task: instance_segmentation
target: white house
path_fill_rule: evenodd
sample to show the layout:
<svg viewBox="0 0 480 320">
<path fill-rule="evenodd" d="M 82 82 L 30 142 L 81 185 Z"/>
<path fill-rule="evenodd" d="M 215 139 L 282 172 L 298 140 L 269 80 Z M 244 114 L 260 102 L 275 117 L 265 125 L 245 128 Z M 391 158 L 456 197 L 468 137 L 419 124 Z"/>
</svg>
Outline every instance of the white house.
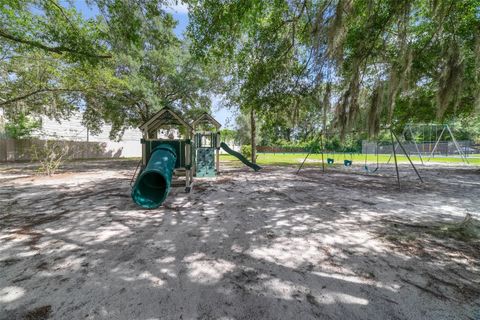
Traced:
<svg viewBox="0 0 480 320">
<path fill-rule="evenodd" d="M 120 141 L 112 141 L 109 137 L 111 126 L 105 124 L 101 129 L 101 133 L 97 135 L 92 135 L 85 126 L 82 125 L 82 117 L 81 113 L 76 113 L 69 120 L 56 121 L 44 116 L 41 117 L 41 129 L 31 134 L 32 138 L 36 138 L 42 140 L 57 140 L 72 141 L 72 145 L 76 151 L 72 158 L 110 158 L 141 157 L 141 146 L 140 139 L 143 137 L 139 129 L 126 129 Z M 5 120 L 1 112 L 0 114 L 0 161 L 30 160 L 30 156 L 28 151 L 37 140 L 33 139 L 21 141 L 10 139 L 4 135 L 4 126 Z"/>
<path fill-rule="evenodd" d="M 47 117 L 43 116 L 41 119 L 42 129 L 31 135 L 34 137 L 44 140 L 51 139 L 88 142 L 98 142 L 105 146 L 106 151 L 116 157 L 141 157 L 141 148 L 140 139 L 143 137 L 139 129 L 127 129 L 119 142 L 110 140 L 109 135 L 111 127 L 110 125 L 103 125 L 101 129 L 101 133 L 97 135 L 92 135 L 86 127 L 82 125 L 82 115 L 78 113 L 69 119 L 58 122 Z"/>
</svg>

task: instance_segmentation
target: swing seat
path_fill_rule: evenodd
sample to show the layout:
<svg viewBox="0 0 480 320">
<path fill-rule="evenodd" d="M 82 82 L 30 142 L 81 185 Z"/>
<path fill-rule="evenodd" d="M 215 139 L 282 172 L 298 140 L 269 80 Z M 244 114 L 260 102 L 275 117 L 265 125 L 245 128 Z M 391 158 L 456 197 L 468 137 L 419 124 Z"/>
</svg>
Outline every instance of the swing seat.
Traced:
<svg viewBox="0 0 480 320">
<path fill-rule="evenodd" d="M 350 160 L 344 160 L 344 166 L 349 167 L 352 165 L 352 161 Z"/>
<path fill-rule="evenodd" d="M 378 167 L 374 168 L 376 169 L 370 170 L 369 168 L 366 164 L 364 167 L 366 172 L 369 173 L 374 173 L 380 168 Z"/>
<path fill-rule="evenodd" d="M 330 158 L 327 158 L 327 164 L 333 164 L 334 163 L 334 159 Z"/>
</svg>

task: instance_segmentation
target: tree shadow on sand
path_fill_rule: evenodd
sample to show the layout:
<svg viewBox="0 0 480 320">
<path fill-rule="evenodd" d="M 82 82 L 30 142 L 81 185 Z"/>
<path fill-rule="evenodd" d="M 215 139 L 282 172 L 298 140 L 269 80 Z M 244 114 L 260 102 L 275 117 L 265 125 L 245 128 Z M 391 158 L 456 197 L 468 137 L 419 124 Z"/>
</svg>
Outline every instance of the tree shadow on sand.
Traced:
<svg viewBox="0 0 480 320">
<path fill-rule="evenodd" d="M 155 210 L 141 210 L 131 202 L 128 176 L 86 182 L 78 185 L 42 185 L 41 190 L 35 185 L 16 185 L 8 208 L 2 212 L 0 224 L 0 263 L 3 275 L 0 281 L 0 319 L 26 318 L 34 309 L 50 307 L 48 315 L 54 319 L 346 319 L 419 319 L 474 318 L 479 306 L 478 277 L 480 269 L 476 244 L 454 243 L 419 233 L 412 241 L 400 224 L 453 219 L 448 211 L 436 209 L 436 199 L 444 190 L 433 182 L 422 188 L 415 186 L 393 194 L 390 179 L 360 176 L 343 177 L 344 173 L 322 175 L 314 170 L 308 170 L 299 176 L 273 169 L 264 173 L 238 171 L 227 172 L 216 180 L 199 179 L 192 194 L 174 191 L 163 207 Z M 449 194 L 451 203 L 465 201 L 462 194 Z M 396 220 L 399 230 L 391 232 Z M 478 205 L 475 198 L 468 206 Z"/>
</svg>

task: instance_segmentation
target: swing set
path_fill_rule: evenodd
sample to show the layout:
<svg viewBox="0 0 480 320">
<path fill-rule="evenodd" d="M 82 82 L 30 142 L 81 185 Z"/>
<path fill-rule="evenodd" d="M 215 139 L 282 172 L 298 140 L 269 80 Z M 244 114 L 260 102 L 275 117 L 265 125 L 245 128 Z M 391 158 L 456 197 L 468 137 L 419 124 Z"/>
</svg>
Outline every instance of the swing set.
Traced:
<svg viewBox="0 0 480 320">
<path fill-rule="evenodd" d="M 344 158 L 343 163 L 345 167 L 350 167 L 352 165 L 353 161 L 353 157 L 351 153 L 350 154 L 350 159 L 345 159 Z M 327 164 L 329 165 L 333 165 L 335 162 L 335 152 L 332 152 L 332 158 L 327 157 Z M 328 156 L 328 153 L 327 154 Z"/>
<path fill-rule="evenodd" d="M 424 182 L 416 167 L 410 157 L 408 153 L 398 137 L 393 131 L 390 126 L 383 129 L 389 130 L 392 149 L 392 153 L 391 158 L 393 157 L 395 165 L 395 169 L 398 186 L 401 189 L 400 177 L 398 165 L 397 152 L 397 147 L 400 147 L 402 151 L 407 158 L 409 162 L 420 181 L 422 184 Z M 368 159 L 368 150 L 366 150 L 365 156 L 364 169 L 367 174 L 371 174 L 375 173 L 379 170 L 380 166 L 379 157 L 379 146 L 377 141 L 375 150 L 376 162 L 375 167 L 369 166 Z M 324 155 L 325 153 L 323 141 L 323 132 L 320 132 L 316 138 L 315 142 L 320 142 L 320 149 L 322 161 L 322 172 L 325 172 L 325 166 Z M 299 167 L 296 173 L 298 174 L 303 167 L 305 163 L 308 158 L 314 151 L 312 146 Z M 350 152 L 350 160 L 344 158 L 344 167 L 351 167 L 353 163 L 353 156 Z M 327 157 L 327 165 L 333 165 L 335 161 L 335 154 L 334 152 L 332 158 Z"/>
<path fill-rule="evenodd" d="M 371 168 L 368 164 L 368 143 L 366 147 L 365 158 L 364 168 L 366 172 L 367 173 L 374 173 L 378 171 L 379 169 L 379 158 L 378 145 L 378 141 L 375 146 L 376 163 L 376 167 L 375 168 Z"/>
<path fill-rule="evenodd" d="M 439 149 L 440 143 L 444 137 L 450 137 L 452 143 L 457 153 L 465 164 L 470 164 L 465 153 L 460 146 L 453 133 L 451 127 L 447 124 L 407 124 L 402 133 L 405 142 L 411 142 L 415 147 L 415 153 L 419 158 L 422 165 L 434 158 Z M 414 133 L 420 131 L 423 139 L 427 136 L 426 131 L 428 134 L 428 138 L 426 142 L 421 143 L 421 149 L 419 146 L 415 138 Z M 393 152 L 387 162 L 388 165 L 393 157 Z M 395 146 L 395 150 L 398 150 L 399 144 L 398 142 Z M 438 134 L 440 127 L 441 129 L 440 134 Z M 411 137 L 407 140 L 407 135 Z M 427 144 L 427 150 L 424 149 Z"/>
</svg>

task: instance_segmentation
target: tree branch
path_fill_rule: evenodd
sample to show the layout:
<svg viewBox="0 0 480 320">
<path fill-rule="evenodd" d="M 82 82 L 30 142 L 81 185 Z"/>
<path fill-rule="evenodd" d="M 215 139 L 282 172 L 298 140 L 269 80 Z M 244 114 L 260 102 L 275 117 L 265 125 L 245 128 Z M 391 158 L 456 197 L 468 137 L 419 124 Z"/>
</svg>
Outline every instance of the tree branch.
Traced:
<svg viewBox="0 0 480 320">
<path fill-rule="evenodd" d="M 0 102 L 0 106 L 2 106 L 17 102 L 28 98 L 32 96 L 40 93 L 51 92 L 76 92 L 81 90 L 67 89 L 57 89 L 41 88 L 43 89 L 38 89 L 23 95 L 7 100 Z"/>
<path fill-rule="evenodd" d="M 71 53 L 80 55 L 92 58 L 102 59 L 106 59 L 113 58 L 111 54 L 104 55 L 100 55 L 84 52 L 79 51 L 63 46 L 52 47 L 38 42 L 26 39 L 23 39 L 11 34 L 4 30 L 0 28 L 0 37 L 4 38 L 11 41 L 20 43 L 24 44 L 50 52 L 61 54 L 67 53 Z"/>
<path fill-rule="evenodd" d="M 57 8 L 65 19 L 70 25 L 74 30 L 75 28 L 75 27 L 71 21 L 68 16 L 65 12 L 62 6 L 61 6 L 55 1 L 50 0 L 47 2 L 50 2 L 53 6 Z"/>
</svg>

